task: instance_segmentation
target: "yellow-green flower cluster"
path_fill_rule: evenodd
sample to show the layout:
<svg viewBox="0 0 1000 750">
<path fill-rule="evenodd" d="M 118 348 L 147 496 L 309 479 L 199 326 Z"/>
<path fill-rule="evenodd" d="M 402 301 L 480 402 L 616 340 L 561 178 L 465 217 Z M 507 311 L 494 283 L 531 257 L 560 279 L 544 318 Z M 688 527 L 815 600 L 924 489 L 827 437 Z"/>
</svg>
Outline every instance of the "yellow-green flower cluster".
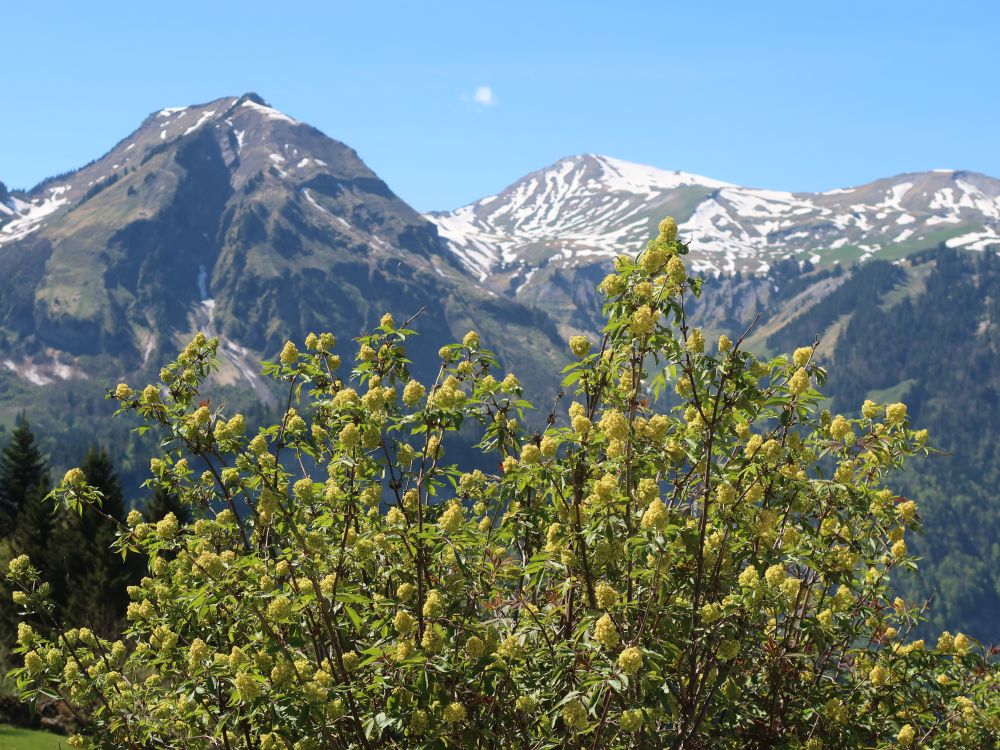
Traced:
<svg viewBox="0 0 1000 750">
<path fill-rule="evenodd" d="M 449 376 L 442 385 L 431 393 L 430 400 L 430 405 L 436 408 L 447 409 L 453 409 L 459 407 L 465 403 L 466 395 L 461 389 L 460 382 L 453 376 Z"/>
<path fill-rule="evenodd" d="M 460 702 L 452 702 L 445 707 L 441 718 L 448 724 L 458 724 L 464 722 L 466 717 L 466 709 Z"/>
<path fill-rule="evenodd" d="M 437 589 L 432 589 L 427 594 L 423 608 L 423 615 L 428 618 L 434 618 L 439 617 L 444 613 L 445 605 L 445 600 L 442 594 Z"/>
<path fill-rule="evenodd" d="M 897 741 L 901 747 L 908 747 L 912 746 L 916 738 L 916 730 L 909 724 L 904 724 L 899 731 L 897 735 Z"/>
<path fill-rule="evenodd" d="M 848 436 L 853 434 L 852 428 L 849 422 L 841 415 L 837 415 L 833 420 L 829 428 L 830 434 L 833 439 L 839 441 L 844 441 Z"/>
<path fill-rule="evenodd" d="M 426 388 L 416 380 L 411 379 L 404 388 L 402 399 L 405 405 L 412 408 L 418 404 L 424 397 L 426 393 Z"/>
<path fill-rule="evenodd" d="M 631 318 L 631 329 L 634 334 L 638 336 L 642 336 L 647 335 L 652 332 L 656 325 L 659 316 L 659 312 L 654 310 L 648 305 L 642 305 L 636 309 Z"/>
<path fill-rule="evenodd" d="M 641 711 L 637 710 L 624 710 L 621 716 L 621 726 L 623 731 L 628 732 L 636 732 L 642 727 L 643 721 L 643 716 Z"/>
<path fill-rule="evenodd" d="M 618 664 L 622 671 L 630 675 L 634 675 L 641 669 L 643 662 L 642 652 L 636 647 L 630 646 L 621 652 L 618 659 Z"/>
<path fill-rule="evenodd" d="M 705 337 L 700 328 L 693 328 L 687 337 L 686 346 L 687 350 L 693 353 L 703 353 L 705 348 Z"/>
<path fill-rule="evenodd" d="M 613 440 L 623 440 L 627 437 L 628 423 L 627 418 L 620 411 L 614 410 L 609 410 L 604 412 L 599 423 L 601 430 Z"/>
<path fill-rule="evenodd" d="M 641 520 L 641 525 L 644 530 L 652 531 L 661 530 L 665 527 L 669 519 L 668 513 L 665 505 L 661 500 L 657 499 L 649 503 L 643 513 Z"/>
<path fill-rule="evenodd" d="M 682 284 L 687 278 L 687 271 L 682 260 L 676 256 L 672 256 L 668 262 L 666 271 L 669 281 L 676 285 Z"/>
<path fill-rule="evenodd" d="M 561 712 L 563 721 L 568 729 L 573 730 L 579 730 L 585 727 L 587 723 L 587 711 L 582 702 L 578 699 L 573 699 L 565 704 Z"/>
<path fill-rule="evenodd" d="M 288 341 L 284 346 L 280 354 L 280 363 L 286 366 L 290 366 L 296 363 L 299 358 L 300 354 L 294 342 Z"/>
<path fill-rule="evenodd" d="M 796 395 L 800 395 L 809 389 L 810 385 L 809 375 L 804 367 L 799 367 L 788 381 L 788 387 L 790 392 Z"/>
<path fill-rule="evenodd" d="M 569 344 L 571 351 L 577 357 L 582 358 L 586 356 L 590 349 L 590 341 L 584 336 L 577 335 L 570 337 Z"/>
<path fill-rule="evenodd" d="M 415 620 L 409 613 L 404 610 L 399 610 L 396 614 L 393 620 L 394 629 L 401 635 L 408 635 L 413 632 L 416 626 Z"/>
<path fill-rule="evenodd" d="M 446 510 L 442 514 L 439 520 L 439 526 L 442 532 L 446 534 L 453 534 L 465 523 L 465 514 L 460 504 L 456 503 L 450 503 Z"/>
<path fill-rule="evenodd" d="M 606 610 L 614 607 L 618 603 L 619 593 L 611 585 L 606 582 L 600 582 L 595 589 L 595 598 L 599 607 Z"/>
<path fill-rule="evenodd" d="M 802 368 L 809 362 L 813 354 L 813 347 L 801 347 L 796 349 L 793 353 L 793 362 L 796 367 Z"/>
<path fill-rule="evenodd" d="M 612 618 L 609 614 L 605 614 L 595 622 L 594 631 L 594 639 L 606 649 L 614 649 L 618 645 L 620 638 L 617 628 Z"/>
<path fill-rule="evenodd" d="M 894 403 L 887 406 L 885 411 L 886 415 L 886 423 L 893 425 L 899 425 L 906 419 L 907 413 L 907 406 L 903 403 Z"/>
</svg>

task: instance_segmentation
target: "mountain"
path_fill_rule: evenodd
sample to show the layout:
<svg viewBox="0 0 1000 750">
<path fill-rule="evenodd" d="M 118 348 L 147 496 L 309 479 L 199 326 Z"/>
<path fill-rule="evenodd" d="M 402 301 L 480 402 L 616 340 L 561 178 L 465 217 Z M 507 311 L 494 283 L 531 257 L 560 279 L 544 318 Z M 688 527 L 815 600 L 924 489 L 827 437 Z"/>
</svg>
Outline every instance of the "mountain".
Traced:
<svg viewBox="0 0 1000 750">
<path fill-rule="evenodd" d="M 874 257 L 893 258 L 939 244 L 977 250 L 1000 242 L 1000 180 L 973 172 L 946 170 L 901 175 L 853 188 L 836 189 L 821 193 L 793 193 L 743 187 L 684 172 L 667 171 L 599 155 L 589 154 L 565 158 L 548 167 L 528 175 L 498 193 L 452 211 L 427 214 L 459 261 L 489 287 L 530 299 L 532 284 L 544 283 L 554 269 L 579 268 L 603 262 L 621 252 L 640 251 L 663 216 L 672 214 L 679 223 L 680 235 L 690 244 L 693 269 L 709 273 L 747 271 L 760 274 L 780 259 L 808 259 L 812 264 L 849 263 Z"/>
<path fill-rule="evenodd" d="M 267 105 L 259 96 L 250 94 L 156 112 L 106 154 L 78 170 L 49 179 L 29 191 L 3 191 L 0 236 L 0 370 L 17 379 L 19 388 L 71 381 L 100 381 L 154 371 L 197 329 L 222 336 L 223 365 L 217 382 L 256 389 L 260 397 L 270 397 L 258 375 L 260 358 L 273 356 L 289 336 L 300 339 L 311 330 L 333 330 L 345 339 L 370 329 L 387 310 L 401 320 L 424 309 L 417 326 L 429 342 L 414 351 L 418 372 L 436 373 L 436 349 L 475 326 L 530 383 L 535 362 L 556 350 L 554 327 L 542 314 L 473 283 L 450 253 L 443 252 L 436 228 L 397 197 L 349 147 Z M 514 346 L 513 341 L 537 342 L 535 346 Z"/>
<path fill-rule="evenodd" d="M 407 205 L 348 147 L 249 94 L 155 112 L 105 155 L 79 169 L 48 179 L 30 190 L 3 190 L 0 218 L 0 437 L 21 411 L 29 418 L 53 466 L 62 470 L 76 464 L 95 442 L 110 449 L 130 500 L 148 473 L 148 459 L 157 449 L 154 435 L 130 435 L 131 421 L 112 418 L 103 390 L 117 383 L 148 384 L 198 330 L 220 337 L 220 367 L 202 393 L 214 404 L 229 403 L 253 423 L 271 422 L 286 401 L 260 374 L 260 360 L 274 360 L 287 338 L 301 341 L 311 331 L 336 333 L 344 377 L 350 372 L 355 345 L 350 339 L 372 330 L 386 311 L 401 321 L 418 314 L 412 325 L 421 334 L 408 349 L 414 375 L 429 383 L 438 374 L 438 349 L 474 329 L 533 393 L 554 392 L 553 377 L 565 360 L 556 327 L 544 312 L 480 286 L 443 247 L 435 226 Z"/>
<path fill-rule="evenodd" d="M 115 449 L 124 486 L 131 492 L 145 474 L 153 438 L 130 436 L 125 420 L 112 420 L 102 389 L 121 380 L 143 384 L 198 330 L 221 336 L 221 368 L 205 393 L 213 402 L 236 401 L 252 421 L 270 419 L 281 404 L 259 373 L 259 360 L 274 357 L 287 337 L 301 340 L 310 330 L 337 332 L 343 353 L 352 351 L 348 339 L 373 328 L 386 310 L 401 320 L 419 311 L 420 338 L 410 351 L 418 377 L 434 377 L 438 348 L 475 327 L 543 408 L 554 391 L 568 333 L 597 331 L 604 324 L 596 286 L 616 253 L 639 251 L 665 214 L 677 216 L 692 266 L 710 275 L 691 315 L 711 333 L 739 334 L 758 315 L 747 345 L 762 353 L 779 353 L 820 339 L 819 357 L 831 366 L 827 389 L 833 410 L 854 413 L 864 398 L 907 401 L 915 424 L 930 428 L 933 442 L 953 455 L 917 462 L 900 481 L 901 490 L 919 500 L 929 533 L 913 544 L 925 558 L 923 578 L 902 587 L 915 595 L 937 592 L 933 624 L 998 640 L 1000 616 L 1000 505 L 995 496 L 1000 439 L 1000 264 L 989 248 L 1000 245 L 1000 181 L 976 173 L 943 171 L 906 175 L 822 194 L 795 194 L 745 188 L 682 172 L 669 172 L 598 156 L 569 157 L 463 209 L 422 216 L 403 202 L 349 147 L 248 95 L 158 111 L 98 160 L 25 191 L 0 187 L 0 430 L 24 409 L 56 467 L 67 468 L 95 441 Z"/>
</svg>

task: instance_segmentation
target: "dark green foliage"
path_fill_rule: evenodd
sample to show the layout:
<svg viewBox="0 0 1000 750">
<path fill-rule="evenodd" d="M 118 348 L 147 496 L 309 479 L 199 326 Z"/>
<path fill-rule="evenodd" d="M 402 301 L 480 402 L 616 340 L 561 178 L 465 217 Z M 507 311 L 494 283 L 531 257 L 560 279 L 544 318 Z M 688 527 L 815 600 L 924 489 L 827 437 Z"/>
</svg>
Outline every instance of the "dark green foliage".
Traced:
<svg viewBox="0 0 1000 750">
<path fill-rule="evenodd" d="M 835 278 L 843 275 L 843 268 L 838 265 L 816 271 L 810 262 L 805 261 L 800 272 L 785 272 L 776 274 L 773 267 L 768 275 L 773 287 L 780 292 L 782 299 L 790 299 L 806 289 L 810 285 L 827 278 Z"/>
<path fill-rule="evenodd" d="M 38 560 L 38 568 L 44 571 L 48 570 L 49 550 L 54 524 L 54 516 L 51 504 L 46 503 L 46 496 L 51 488 L 46 480 L 32 488 L 26 495 L 24 505 L 18 514 L 10 539 L 12 551 L 18 554 L 26 554 L 34 561 Z"/>
<path fill-rule="evenodd" d="M 39 487 L 47 483 L 47 472 L 44 458 L 36 443 L 27 421 L 22 415 L 18 417 L 16 425 L 9 442 L 0 455 L 0 538 L 9 535 L 13 529 L 14 522 L 29 498 L 34 495 Z"/>
<path fill-rule="evenodd" d="M 173 513 L 183 525 L 191 520 L 190 507 L 181 503 L 177 495 L 167 492 L 157 485 L 152 497 L 143 510 L 143 514 L 146 520 L 154 523 L 162 519 L 169 513 Z"/>
<path fill-rule="evenodd" d="M 937 597 L 930 618 L 937 627 L 954 627 L 957 622 L 983 640 L 1000 638 L 1000 502 L 995 491 L 1000 481 L 1000 264 L 993 252 L 979 256 L 947 250 L 935 253 L 923 293 L 890 307 L 861 306 L 838 341 L 835 356 L 837 365 L 829 386 L 839 410 L 856 409 L 867 393 L 912 383 L 899 397 L 908 404 L 913 424 L 930 429 L 932 444 L 948 452 L 947 456 L 928 459 L 909 471 L 900 487 L 919 500 L 927 535 L 913 542 L 913 550 L 925 557 L 918 582 L 903 582 L 914 595 Z"/>
<path fill-rule="evenodd" d="M 900 268 L 884 261 L 874 261 L 857 268 L 850 277 L 850 283 L 844 283 L 806 312 L 795 318 L 778 332 L 768 338 L 767 345 L 772 348 L 780 349 L 791 341 L 800 346 L 811 344 L 819 334 L 831 325 L 842 315 L 859 312 L 877 306 L 885 294 L 896 284 L 902 281 L 905 275 Z M 787 289 L 783 297 L 787 299 L 795 294 L 802 285 L 800 281 L 792 286 L 791 294 Z"/>
<path fill-rule="evenodd" d="M 121 178 L 121 174 L 115 173 L 106 179 L 98 182 L 84 193 L 83 197 L 79 201 L 74 208 L 84 203 L 98 194 L 105 189 L 116 183 Z"/>
<path fill-rule="evenodd" d="M 81 465 L 89 483 L 103 494 L 101 513 L 59 514 L 57 524 L 53 531 L 46 562 L 53 588 L 53 598 L 58 607 L 57 619 L 85 623 L 97 632 L 111 636 L 116 633 L 128 601 L 125 587 L 140 577 L 135 556 L 122 560 L 111 553 L 110 549 L 115 539 L 116 524 L 125 520 L 125 507 L 121 486 L 107 453 L 102 450 L 90 449 Z"/>
<path fill-rule="evenodd" d="M 9 512 L 4 542 L 10 555 L 26 554 L 33 560 L 39 561 L 38 568 L 45 570 L 53 521 L 51 509 L 42 502 L 51 488 L 45 459 L 25 418 L 20 416 L 0 457 L 0 498 Z M 13 639 L 17 618 L 15 607 L 9 605 L 11 593 L 6 581 L 0 581 L 0 640 L 0 657 Z M 0 662 L 0 670 L 5 666 Z"/>
</svg>

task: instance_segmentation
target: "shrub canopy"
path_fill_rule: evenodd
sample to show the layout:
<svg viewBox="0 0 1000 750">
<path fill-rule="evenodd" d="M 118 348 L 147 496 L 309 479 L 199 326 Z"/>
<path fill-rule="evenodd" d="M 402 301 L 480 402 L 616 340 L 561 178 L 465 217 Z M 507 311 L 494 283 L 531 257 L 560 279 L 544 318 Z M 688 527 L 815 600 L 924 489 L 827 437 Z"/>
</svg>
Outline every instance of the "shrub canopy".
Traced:
<svg viewBox="0 0 1000 750">
<path fill-rule="evenodd" d="M 910 455 L 928 451 L 925 432 L 911 430 L 905 405 L 864 403 L 859 418 L 829 415 L 817 390 L 825 376 L 810 346 L 764 363 L 725 336 L 712 343 L 686 320 L 685 305 L 702 283 L 688 274 L 672 219 L 636 259 L 622 257 L 602 285 L 608 322 L 600 339 L 572 336 L 564 386 L 576 392 L 568 408 L 558 402 L 541 434 L 526 428 L 521 388 L 471 331 L 460 344 L 443 347 L 438 378 L 424 385 L 409 377 L 406 349 L 415 332 L 385 316 L 373 334 L 360 338 L 350 377 L 343 380 L 332 334 L 308 336 L 301 351 L 291 342 L 263 371 L 288 386 L 288 408 L 281 421 L 250 436 L 243 417 L 200 402 L 199 388 L 212 371 L 218 341 L 199 334 L 155 384 L 140 391 L 122 384 L 108 394 L 164 434 L 164 455 L 152 462 L 153 484 L 194 511 L 190 524 L 169 515 L 154 525 L 135 511 L 119 532 L 118 549 L 148 556 L 149 576 L 130 590 L 129 628 L 120 641 L 101 640 L 86 628 L 39 630 L 21 626 L 18 684 L 25 696 L 61 695 L 90 722 L 73 747 L 158 748 L 687 748 L 988 747 L 998 731 L 997 668 L 992 656 L 961 633 L 927 644 L 910 636 L 923 610 L 894 596 L 891 578 L 915 566 L 905 536 L 919 524 L 916 502 L 895 496 L 882 481 Z M 44 615 L 44 588 L 29 560 L 17 558 L 9 566 L 19 606 Z M 469 421 L 479 424 L 485 471 L 447 464 L 446 450 Z M 68 507 L 100 511 L 100 495 L 73 469 L 52 496 Z"/>
</svg>

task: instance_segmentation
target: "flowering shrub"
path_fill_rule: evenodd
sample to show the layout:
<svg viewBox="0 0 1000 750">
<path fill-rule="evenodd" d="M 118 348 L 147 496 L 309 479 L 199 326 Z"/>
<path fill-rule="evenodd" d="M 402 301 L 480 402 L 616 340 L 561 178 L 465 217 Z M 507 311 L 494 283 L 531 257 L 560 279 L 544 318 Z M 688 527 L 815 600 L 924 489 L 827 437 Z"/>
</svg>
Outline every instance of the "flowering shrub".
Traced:
<svg viewBox="0 0 1000 750">
<path fill-rule="evenodd" d="M 249 436 L 244 418 L 199 403 L 198 388 L 212 370 L 218 341 L 199 336 L 141 392 L 121 384 L 109 394 L 164 434 L 164 456 L 152 462 L 153 483 L 180 496 L 196 516 L 188 526 L 171 516 L 151 525 L 134 512 L 119 533 L 119 549 L 147 555 L 150 575 L 130 591 L 129 626 L 121 641 L 104 641 L 85 628 L 18 631 L 25 666 L 15 674 L 23 696 L 60 695 L 90 721 L 86 735 L 70 738 L 74 747 L 148 748 L 720 748 L 991 747 L 999 728 L 997 668 L 993 655 L 960 633 L 928 644 L 911 636 L 922 610 L 894 596 L 891 577 L 914 567 L 905 536 L 919 525 L 917 506 L 883 486 L 885 475 L 925 448 L 926 432 L 911 430 L 905 405 L 865 403 L 858 419 L 826 413 L 817 388 L 825 378 L 809 347 L 764 363 L 723 335 L 714 346 L 685 317 L 685 302 L 701 288 L 686 270 L 672 219 L 636 260 L 622 256 L 603 283 L 608 321 L 601 340 L 572 337 L 564 384 L 577 394 L 565 412 L 558 406 L 541 435 L 525 429 L 521 387 L 470 332 L 462 343 L 441 348 L 441 369 L 433 384 L 411 380 L 405 346 L 414 332 L 387 316 L 359 345 L 349 383 L 341 379 L 333 335 L 309 335 L 301 351 L 291 342 L 264 372 L 288 385 L 288 409 L 279 423 Z M 448 440 L 469 420 L 477 421 L 495 472 L 465 471 L 446 462 Z M 9 565 L 19 606 L 44 616 L 44 587 L 27 558 Z M 53 495 L 68 507 L 99 506 L 100 497 L 74 469 Z"/>
</svg>

